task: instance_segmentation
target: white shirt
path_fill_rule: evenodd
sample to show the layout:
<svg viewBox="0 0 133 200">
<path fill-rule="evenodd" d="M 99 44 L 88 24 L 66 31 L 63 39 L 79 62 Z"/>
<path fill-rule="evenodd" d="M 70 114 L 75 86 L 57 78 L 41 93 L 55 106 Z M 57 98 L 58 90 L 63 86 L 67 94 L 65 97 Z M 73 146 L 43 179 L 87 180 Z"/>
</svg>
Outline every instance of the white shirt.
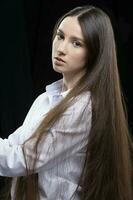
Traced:
<svg viewBox="0 0 133 200">
<path fill-rule="evenodd" d="M 40 200 L 69 200 L 73 194 L 77 186 L 78 181 L 80 176 L 83 164 L 85 155 L 86 146 L 91 126 L 91 120 L 92 116 L 90 92 L 89 91 L 81 94 L 76 97 L 74 101 L 67 109 L 62 115 L 61 117 L 47 132 L 43 146 L 42 144 L 39 150 L 40 154 L 38 160 L 37 159 L 36 172 L 38 173 L 39 187 Z M 24 176 L 26 167 L 22 150 L 22 145 L 34 132 L 41 121 L 45 116 L 45 114 L 63 98 L 67 95 L 68 91 L 61 93 L 62 79 L 46 86 L 46 91 L 37 98 L 34 102 L 29 111 L 21 127 L 20 127 L 12 134 L 8 138 L 4 140 L 0 138 L 0 175 L 3 176 L 13 177 Z M 27 143 L 26 148 L 26 155 L 27 161 L 29 157 L 35 159 L 32 150 L 32 144 Z M 78 192 L 75 199 L 78 199 Z M 12 190 L 12 200 L 13 198 L 13 188 Z"/>
</svg>

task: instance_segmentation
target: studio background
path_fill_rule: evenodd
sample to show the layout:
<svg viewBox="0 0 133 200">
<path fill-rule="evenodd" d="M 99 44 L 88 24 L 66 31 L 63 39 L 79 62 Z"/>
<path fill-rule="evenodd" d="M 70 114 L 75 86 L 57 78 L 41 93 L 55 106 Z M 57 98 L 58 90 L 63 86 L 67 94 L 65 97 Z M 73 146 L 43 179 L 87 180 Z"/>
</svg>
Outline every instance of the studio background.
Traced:
<svg viewBox="0 0 133 200">
<path fill-rule="evenodd" d="M 54 25 L 59 17 L 63 14 L 76 6 L 87 4 L 91 4 L 105 9 L 111 16 L 116 38 L 118 62 L 123 91 L 127 105 L 129 117 L 129 124 L 132 130 L 133 126 L 132 124 L 133 102 L 132 86 L 133 82 L 132 73 L 132 57 L 133 35 L 132 28 L 133 16 L 131 3 L 127 1 L 109 0 L 63 0 L 61 1 L 53 0 L 1 0 L 0 5 L 0 137 L 5 138 L 21 125 L 30 107 L 37 96 L 45 91 L 46 85 L 60 78 L 61 76 L 53 71 L 51 61 L 51 41 Z M 1 177 L 0 181 L 3 181 Z"/>
</svg>

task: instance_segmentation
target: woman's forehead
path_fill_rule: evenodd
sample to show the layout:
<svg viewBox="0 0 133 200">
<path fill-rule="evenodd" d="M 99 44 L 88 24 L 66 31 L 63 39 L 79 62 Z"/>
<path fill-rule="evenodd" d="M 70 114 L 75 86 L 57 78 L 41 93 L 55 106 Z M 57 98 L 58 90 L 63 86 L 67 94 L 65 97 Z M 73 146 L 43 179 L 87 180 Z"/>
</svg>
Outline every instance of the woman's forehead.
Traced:
<svg viewBox="0 0 133 200">
<path fill-rule="evenodd" d="M 79 23 L 77 17 L 73 16 L 75 17 L 69 17 L 71 16 L 64 18 L 60 24 L 58 28 L 58 30 L 62 31 L 64 34 L 73 36 L 77 37 L 81 37 L 79 38 L 83 39 L 83 36 L 81 28 Z"/>
</svg>

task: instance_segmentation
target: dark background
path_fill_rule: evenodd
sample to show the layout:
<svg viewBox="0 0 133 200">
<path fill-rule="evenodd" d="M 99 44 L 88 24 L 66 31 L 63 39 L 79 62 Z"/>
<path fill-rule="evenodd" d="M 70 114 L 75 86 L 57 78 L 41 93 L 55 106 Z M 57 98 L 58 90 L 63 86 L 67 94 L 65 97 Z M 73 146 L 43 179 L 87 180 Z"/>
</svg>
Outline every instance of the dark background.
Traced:
<svg viewBox="0 0 133 200">
<path fill-rule="evenodd" d="M 127 104 L 129 115 L 129 122 L 131 127 L 132 125 L 133 98 L 131 85 L 132 81 L 132 66 L 131 62 L 133 41 L 132 24 L 133 19 L 131 3 L 128 2 L 107 0 L 88 0 L 62 0 L 64 1 L 50 0 L 1 0 L 0 7 L 0 106 L 0 136 L 4 138 L 14 131 L 17 127 L 21 125 L 32 103 L 37 96 L 44 91 L 46 85 L 58 79 L 59 75 L 52 70 L 51 59 L 51 38 L 54 25 L 58 18 L 67 11 L 76 6 L 87 4 L 91 4 L 103 8 L 111 17 L 115 33 L 117 47 L 118 61 L 121 80 L 123 89 Z"/>
<path fill-rule="evenodd" d="M 45 91 L 45 86 L 61 77 L 52 70 L 51 59 L 51 38 L 54 25 L 58 18 L 67 11 L 77 6 L 83 5 L 88 3 L 102 8 L 109 13 L 112 20 L 116 38 L 117 50 L 119 69 L 123 90 L 127 105 L 129 117 L 129 124 L 132 130 L 133 126 L 132 123 L 133 101 L 132 86 L 133 82 L 132 73 L 132 57 L 133 35 L 132 28 L 133 16 L 131 3 L 127 1 L 109 0 L 88 0 L 64 0 L 60 1 L 54 0 L 0 0 L 0 137 L 5 138 L 21 125 L 31 105 L 36 97 L 41 93 Z"/>
</svg>

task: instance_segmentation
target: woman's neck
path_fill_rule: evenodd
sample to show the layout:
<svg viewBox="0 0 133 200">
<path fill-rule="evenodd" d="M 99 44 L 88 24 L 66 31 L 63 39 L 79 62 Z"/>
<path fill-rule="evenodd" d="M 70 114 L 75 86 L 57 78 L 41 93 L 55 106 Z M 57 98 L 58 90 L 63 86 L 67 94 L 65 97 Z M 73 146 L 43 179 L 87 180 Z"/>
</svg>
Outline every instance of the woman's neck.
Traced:
<svg viewBox="0 0 133 200">
<path fill-rule="evenodd" d="M 84 74 L 83 72 L 81 75 L 81 72 L 79 76 L 79 73 L 76 77 L 76 75 L 70 75 L 72 76 L 68 75 L 64 75 L 63 73 L 63 82 L 62 91 L 65 91 L 73 88 Z"/>
</svg>

